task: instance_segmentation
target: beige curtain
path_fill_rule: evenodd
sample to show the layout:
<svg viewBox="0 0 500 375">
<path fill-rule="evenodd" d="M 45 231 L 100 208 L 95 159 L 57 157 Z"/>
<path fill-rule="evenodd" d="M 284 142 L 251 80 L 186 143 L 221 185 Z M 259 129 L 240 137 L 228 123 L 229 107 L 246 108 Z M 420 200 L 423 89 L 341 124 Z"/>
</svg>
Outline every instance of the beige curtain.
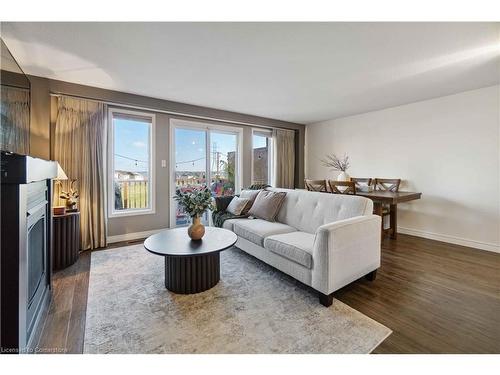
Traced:
<svg viewBox="0 0 500 375">
<path fill-rule="evenodd" d="M 1 104 L 0 149 L 21 154 L 29 154 L 29 128 L 30 106 L 30 95 L 27 89 L 18 88 L 1 85 Z"/>
<path fill-rule="evenodd" d="M 103 103 L 65 97 L 59 97 L 58 102 L 58 110 L 55 131 L 54 154 L 55 158 L 60 164 L 70 180 L 75 179 L 75 186 L 80 193 L 79 201 L 81 236 L 81 250 L 92 249 L 106 246 L 106 219 L 105 212 L 106 208 L 104 146 L 106 134 L 105 117 L 105 107 Z M 68 189 L 70 181 L 65 181 L 62 190 Z M 56 194 L 58 189 L 54 189 Z"/>
<path fill-rule="evenodd" d="M 281 129 L 273 129 L 273 141 L 274 167 L 273 186 L 283 188 L 294 188 L 295 151 L 295 132 L 293 131 Z"/>
</svg>

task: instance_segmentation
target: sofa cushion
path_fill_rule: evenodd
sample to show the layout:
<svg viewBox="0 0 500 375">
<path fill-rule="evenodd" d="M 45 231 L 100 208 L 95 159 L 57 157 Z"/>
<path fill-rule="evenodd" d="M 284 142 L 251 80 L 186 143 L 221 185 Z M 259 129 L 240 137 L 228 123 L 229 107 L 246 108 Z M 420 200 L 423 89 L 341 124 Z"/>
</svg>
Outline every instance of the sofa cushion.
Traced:
<svg viewBox="0 0 500 375">
<path fill-rule="evenodd" d="M 237 215 L 241 215 L 243 212 L 246 206 L 249 204 L 250 200 L 246 198 L 237 197 L 233 197 L 233 198 L 230 203 L 227 207 L 226 211 L 232 214 Z"/>
<path fill-rule="evenodd" d="M 288 225 L 276 222 L 270 222 L 260 219 L 249 219 L 243 220 L 236 221 L 233 225 L 233 229 L 234 233 L 241 237 L 262 247 L 264 243 L 264 238 L 273 235 L 294 232 L 296 229 Z"/>
<path fill-rule="evenodd" d="M 282 191 L 287 193 L 276 221 L 292 226 L 298 230 L 309 233 L 314 234 L 321 225 L 358 216 L 371 215 L 373 211 L 373 204 L 371 200 L 361 196 L 312 192 L 304 190 L 297 190 L 269 188 L 270 191 Z"/>
<path fill-rule="evenodd" d="M 264 243 L 264 247 L 270 251 L 283 257 L 300 264 L 308 268 L 312 268 L 312 258 L 315 235 L 304 232 L 297 231 L 290 233 L 275 235 L 265 238 Z"/>
<path fill-rule="evenodd" d="M 283 192 L 275 192 L 263 190 L 258 194 L 252 206 L 248 212 L 249 215 L 271 222 L 275 222 L 281 206 L 287 193 Z"/>
<path fill-rule="evenodd" d="M 241 221 L 247 221 L 252 219 L 244 218 L 231 218 L 233 219 L 228 219 L 223 222 L 222 227 L 222 228 L 234 231 L 234 224 Z"/>
<path fill-rule="evenodd" d="M 243 214 L 249 213 L 248 212 L 252 206 L 256 198 L 262 189 L 253 190 L 249 189 L 246 190 L 242 190 L 240 194 L 240 198 L 245 198 L 249 200 L 249 202 L 245 207 Z"/>
</svg>

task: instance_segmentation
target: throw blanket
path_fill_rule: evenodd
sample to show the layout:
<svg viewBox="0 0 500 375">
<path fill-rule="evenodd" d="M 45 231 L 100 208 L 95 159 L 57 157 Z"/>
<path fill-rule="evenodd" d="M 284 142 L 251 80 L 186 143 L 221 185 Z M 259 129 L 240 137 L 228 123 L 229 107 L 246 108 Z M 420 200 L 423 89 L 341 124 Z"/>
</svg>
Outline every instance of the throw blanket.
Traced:
<svg viewBox="0 0 500 375">
<path fill-rule="evenodd" d="M 222 227 L 224 221 L 229 219 L 236 218 L 247 217 L 244 215 L 237 216 L 226 211 L 229 204 L 234 197 L 235 196 L 222 196 L 220 197 L 215 197 L 216 210 L 212 212 L 212 216 L 213 224 L 217 227 Z"/>
<path fill-rule="evenodd" d="M 217 227 L 222 227 L 224 222 L 229 219 L 244 218 L 248 217 L 248 215 L 235 215 L 230 213 L 226 211 L 227 208 L 234 196 L 222 196 L 218 197 L 215 197 L 216 209 L 212 212 L 212 216 L 213 224 Z M 264 189 L 271 185 L 251 185 L 247 190 L 257 190 Z"/>
<path fill-rule="evenodd" d="M 224 222 L 229 219 L 242 218 L 248 217 L 248 215 L 235 215 L 225 211 L 221 212 L 213 212 L 212 214 L 213 224 L 217 227 L 222 227 Z"/>
</svg>

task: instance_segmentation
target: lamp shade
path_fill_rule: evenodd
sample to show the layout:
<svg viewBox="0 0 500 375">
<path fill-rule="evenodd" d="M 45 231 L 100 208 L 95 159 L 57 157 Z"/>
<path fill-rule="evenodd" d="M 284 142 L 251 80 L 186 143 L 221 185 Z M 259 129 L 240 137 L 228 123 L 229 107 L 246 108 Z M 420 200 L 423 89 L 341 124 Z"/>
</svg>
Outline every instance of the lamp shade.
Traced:
<svg viewBox="0 0 500 375">
<path fill-rule="evenodd" d="M 55 179 L 56 180 L 68 180 L 68 178 L 64 171 L 60 165 L 61 164 L 57 163 L 58 167 L 57 176 Z"/>
</svg>

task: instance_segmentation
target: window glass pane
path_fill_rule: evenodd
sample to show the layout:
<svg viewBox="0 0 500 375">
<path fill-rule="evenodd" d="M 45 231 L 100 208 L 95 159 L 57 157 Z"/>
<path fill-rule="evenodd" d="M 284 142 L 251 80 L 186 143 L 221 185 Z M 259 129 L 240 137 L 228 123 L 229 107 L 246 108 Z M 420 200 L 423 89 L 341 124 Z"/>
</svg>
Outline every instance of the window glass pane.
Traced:
<svg viewBox="0 0 500 375">
<path fill-rule="evenodd" d="M 211 150 L 211 156 L 210 169 L 211 173 L 210 186 L 213 196 L 234 195 L 236 187 L 236 164 L 238 159 L 237 150 L 237 134 L 224 133 L 212 131 L 210 135 L 212 149 Z"/>
<path fill-rule="evenodd" d="M 150 159 L 150 153 L 151 149 L 150 140 L 150 135 L 152 124 L 150 119 L 148 123 L 141 119 L 139 121 L 131 117 L 113 116 L 114 168 L 114 207 L 115 211 L 121 211 L 151 208 L 150 199 L 151 188 Z"/>
<path fill-rule="evenodd" d="M 253 177 L 252 184 L 270 184 L 270 156 L 271 138 L 257 134 L 253 134 Z"/>
<path fill-rule="evenodd" d="M 238 162 L 239 158 L 238 149 L 238 133 L 228 130 L 192 128 L 179 126 L 174 128 L 175 180 L 175 188 L 184 191 L 204 186 L 208 186 L 213 196 L 235 195 L 239 179 Z M 176 226 L 189 225 L 190 219 L 183 209 L 179 207 L 176 201 L 172 199 L 172 208 Z M 202 218 L 202 222 L 208 225 L 210 214 L 208 211 Z"/>
<path fill-rule="evenodd" d="M 194 187 L 206 186 L 206 131 L 194 129 L 176 128 L 175 131 L 175 188 L 186 191 Z M 190 224 L 190 219 L 183 209 L 177 206 L 177 202 L 174 202 L 175 206 L 176 226 Z M 206 225 L 209 216 L 205 215 L 202 219 Z"/>
</svg>

